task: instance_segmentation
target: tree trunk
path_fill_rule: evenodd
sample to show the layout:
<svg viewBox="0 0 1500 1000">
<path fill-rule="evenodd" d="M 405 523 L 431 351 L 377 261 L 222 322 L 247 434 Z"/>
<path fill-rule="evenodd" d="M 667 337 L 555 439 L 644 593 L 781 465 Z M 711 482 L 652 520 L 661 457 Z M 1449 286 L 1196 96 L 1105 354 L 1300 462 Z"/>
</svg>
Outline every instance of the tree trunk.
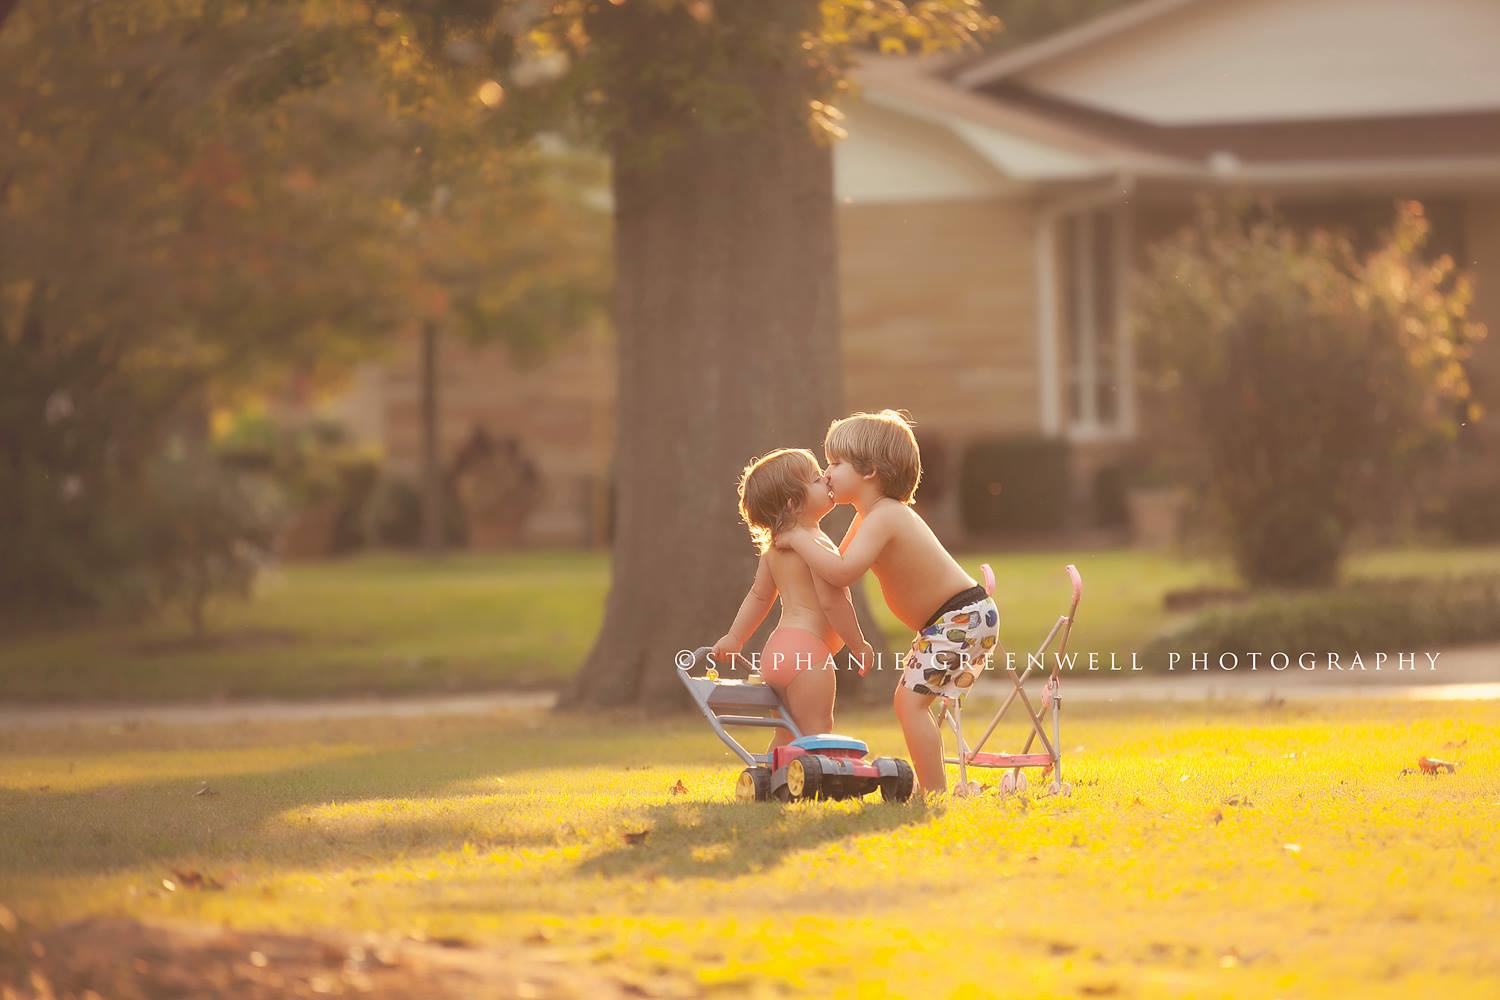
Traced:
<svg viewBox="0 0 1500 1000">
<path fill-rule="evenodd" d="M 688 704 L 673 665 L 676 651 L 708 645 L 726 630 L 752 580 L 757 556 L 737 512 L 736 479 L 747 461 L 776 447 L 806 447 L 821 455 L 823 432 L 842 407 L 832 149 L 812 136 L 805 121 L 810 89 L 795 50 L 780 58 L 750 55 L 744 45 L 730 71 L 765 113 L 753 128 L 726 131 L 699 119 L 696 107 L 662 121 L 656 108 L 631 107 L 614 149 L 615 247 L 618 362 L 616 457 L 617 516 L 610 591 L 601 629 L 564 705 L 638 706 L 655 712 Z M 662 25 L 638 4 L 606 8 L 611 42 L 634 52 L 662 51 Z M 680 137 L 653 156 L 639 156 L 640 148 L 664 129 Z M 757 650 L 779 614 L 774 608 L 746 651 Z M 816 17 L 816 4 L 772 5 Z M 879 635 L 864 612 L 865 635 L 879 646 Z M 771 17 L 757 5 L 750 17 Z M 841 691 L 853 675 L 841 670 Z"/>
<path fill-rule="evenodd" d="M 420 372 L 422 449 L 421 482 L 421 536 L 423 549 L 429 554 L 438 554 L 444 546 L 444 504 L 445 494 L 441 468 L 438 359 L 438 333 L 434 323 L 428 321 L 422 327 Z"/>
</svg>

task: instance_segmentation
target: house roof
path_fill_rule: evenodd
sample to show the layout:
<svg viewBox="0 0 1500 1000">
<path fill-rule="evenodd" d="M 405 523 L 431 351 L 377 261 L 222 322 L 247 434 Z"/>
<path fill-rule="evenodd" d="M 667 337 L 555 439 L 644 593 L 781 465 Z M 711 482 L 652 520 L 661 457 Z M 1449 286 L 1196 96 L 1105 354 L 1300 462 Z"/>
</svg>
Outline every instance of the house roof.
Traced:
<svg viewBox="0 0 1500 1000">
<path fill-rule="evenodd" d="M 1053 62 L 1125 32 L 1141 39 L 1140 29 L 1201 4 L 1201 0 L 1141 0 L 1039 41 L 1007 52 L 970 59 L 870 59 L 856 73 L 868 101 L 946 125 L 1008 175 L 1033 180 L 1061 180 L 1120 175 L 1226 182 L 1282 183 L 1337 182 L 1344 178 L 1373 180 L 1455 179 L 1500 185 L 1500 108 L 1437 109 L 1423 113 L 1366 114 L 1268 120 L 1195 120 L 1159 123 L 1093 105 L 1035 84 L 1037 71 L 1045 78 Z M 1046 148 L 1051 156 L 1007 156 L 1006 144 L 1019 141 Z M 1192 14 L 1198 23 L 1218 9 L 1207 7 Z"/>
<path fill-rule="evenodd" d="M 868 103 L 896 110 L 947 127 L 1004 173 L 1022 179 L 1066 178 L 1074 179 L 1128 172 L 1145 172 L 1178 167 L 1171 154 L 1164 155 L 1129 138 L 1112 136 L 1041 109 L 1030 108 L 1019 102 L 1008 102 L 957 87 L 935 72 L 938 62 L 900 57 L 874 57 L 860 62 L 855 75 L 861 98 Z"/>
<path fill-rule="evenodd" d="M 1102 39 L 1203 1 L 1199 0 L 1141 0 L 1135 3 L 1116 8 L 1065 30 L 1011 50 L 984 56 L 976 60 L 951 66 L 949 75 L 956 85 L 968 89 L 980 87 L 1047 60 L 1077 50 Z"/>
</svg>

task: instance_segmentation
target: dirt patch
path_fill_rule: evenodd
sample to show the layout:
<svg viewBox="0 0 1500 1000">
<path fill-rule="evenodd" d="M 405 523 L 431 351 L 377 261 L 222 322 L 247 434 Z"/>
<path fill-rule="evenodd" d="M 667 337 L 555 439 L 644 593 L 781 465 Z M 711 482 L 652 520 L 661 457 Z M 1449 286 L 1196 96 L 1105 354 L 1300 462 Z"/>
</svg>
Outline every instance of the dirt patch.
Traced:
<svg viewBox="0 0 1500 1000">
<path fill-rule="evenodd" d="M 356 996 L 381 1000 L 480 1000 L 672 997 L 696 996 L 696 990 L 681 981 L 644 979 L 627 972 L 572 960 L 544 942 L 520 943 L 508 948 L 477 948 L 458 940 L 430 941 L 240 932 L 211 928 L 147 925 L 125 917 L 96 917 L 43 932 L 19 923 L 1 906 L 0 935 L 0 995 L 9 1000 L 156 1000 L 217 997 L 257 1000 L 290 997 Z"/>
</svg>

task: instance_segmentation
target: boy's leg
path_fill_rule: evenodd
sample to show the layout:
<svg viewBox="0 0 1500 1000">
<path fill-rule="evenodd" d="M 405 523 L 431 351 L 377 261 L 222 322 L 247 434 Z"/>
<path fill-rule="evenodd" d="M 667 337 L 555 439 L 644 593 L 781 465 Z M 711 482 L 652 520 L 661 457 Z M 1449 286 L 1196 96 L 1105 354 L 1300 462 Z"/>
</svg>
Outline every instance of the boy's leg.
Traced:
<svg viewBox="0 0 1500 1000">
<path fill-rule="evenodd" d="M 921 788 L 925 792 L 945 792 L 947 787 L 945 770 L 943 766 L 940 731 L 929 710 L 935 696 L 918 694 L 903 683 L 897 686 L 893 702 L 893 707 L 903 730 L 912 764 Z"/>
</svg>

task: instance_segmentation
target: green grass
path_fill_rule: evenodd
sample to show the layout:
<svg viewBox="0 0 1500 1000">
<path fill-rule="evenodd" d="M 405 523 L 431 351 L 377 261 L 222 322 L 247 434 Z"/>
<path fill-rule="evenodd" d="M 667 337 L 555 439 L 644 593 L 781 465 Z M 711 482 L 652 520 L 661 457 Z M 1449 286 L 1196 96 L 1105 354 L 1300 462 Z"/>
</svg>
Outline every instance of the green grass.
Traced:
<svg viewBox="0 0 1500 1000">
<path fill-rule="evenodd" d="M 100 913 L 283 930 L 339 928 L 459 938 L 476 946 L 537 942 L 627 982 L 662 981 L 721 995 L 896 996 L 1381 997 L 1493 995 L 1500 973 L 1492 932 L 1500 917 L 1500 704 L 1363 704 L 1084 708 L 1072 711 L 1063 731 L 1073 797 L 958 800 L 900 806 L 858 802 L 757 805 L 730 801 L 736 765 L 699 720 L 537 719 L 378 720 L 217 728 L 84 729 L 0 734 L 0 899 L 24 919 L 48 924 Z M 881 753 L 901 750 L 888 712 L 840 719 Z M 1423 753 L 1462 759 L 1458 773 L 1433 778 L 1400 776 Z M 180 873 L 200 873 L 225 884 L 222 892 L 188 889 Z"/>
<path fill-rule="evenodd" d="M 187 644 L 181 623 L 60 630 L 6 640 L 0 647 L 0 700 L 181 700 L 250 696 L 304 697 L 554 686 L 568 679 L 584 657 L 601 620 L 609 578 L 605 553 L 545 552 L 501 555 L 463 555 L 441 560 L 376 556 L 332 563 L 291 565 L 265 581 L 252 603 L 225 602 L 214 609 L 209 645 Z M 1072 642 L 1074 651 L 1127 654 L 1181 619 L 1162 611 L 1162 596 L 1170 590 L 1231 583 L 1230 569 L 1220 560 L 1116 549 L 1104 551 L 966 554 L 961 560 L 973 573 L 987 559 L 997 571 L 1004 643 L 1018 655 L 1034 647 L 1066 606 L 1068 593 L 1062 565 L 1076 561 L 1086 578 L 1086 594 Z M 1427 575 L 1500 569 L 1500 547 L 1474 549 L 1416 549 L 1356 555 L 1350 562 L 1351 577 Z M 867 588 L 891 649 L 903 648 L 908 636 L 886 609 L 873 582 Z M 683 646 L 712 640 L 707 636 L 683 636 Z"/>
</svg>

